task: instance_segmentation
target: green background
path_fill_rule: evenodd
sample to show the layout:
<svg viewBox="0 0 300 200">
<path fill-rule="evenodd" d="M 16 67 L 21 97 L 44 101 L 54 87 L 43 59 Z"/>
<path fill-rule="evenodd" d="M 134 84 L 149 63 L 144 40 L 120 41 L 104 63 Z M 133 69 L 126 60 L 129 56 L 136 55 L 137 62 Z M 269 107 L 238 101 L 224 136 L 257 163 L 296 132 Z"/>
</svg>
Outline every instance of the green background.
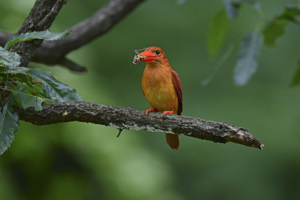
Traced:
<svg viewBox="0 0 300 200">
<path fill-rule="evenodd" d="M 300 126 L 299 87 L 289 88 L 289 84 L 297 67 L 299 56 L 299 27 L 293 23 L 287 26 L 285 36 L 278 39 L 274 48 L 263 47 L 260 55 L 258 71 L 245 87 L 235 87 L 233 80 L 233 71 L 238 53 L 238 41 L 261 20 L 255 10 L 248 6 L 243 6 L 235 20 L 231 23 L 222 52 L 232 43 L 237 45 L 231 57 L 217 72 L 209 86 L 203 87 L 202 83 L 212 72 L 218 61 L 212 61 L 208 53 L 207 40 L 210 23 L 214 16 L 223 6 L 223 0 L 199 1 L 186 0 L 184 4 L 179 4 L 177 0 L 148 0 L 131 13 L 106 34 L 68 55 L 68 57 L 88 68 L 88 73 L 75 73 L 59 66 L 52 67 L 31 63 L 30 67 L 38 67 L 51 72 L 61 81 L 75 88 L 85 101 L 133 108 L 143 110 L 150 108 L 141 90 L 141 81 L 144 65 L 132 65 L 118 78 L 122 71 L 131 64 L 134 56 L 133 50 L 155 45 L 164 49 L 174 70 L 179 74 L 183 87 L 183 115 L 224 122 L 245 128 L 265 145 L 264 151 L 232 143 L 220 144 L 184 136 L 180 136 L 181 145 L 178 151 L 171 150 L 166 143 L 164 134 L 141 131 L 125 131 L 117 138 L 118 129 L 97 125 L 77 122 L 44 126 L 37 126 L 21 121 L 20 127 L 10 148 L 0 158 L 0 199 L 73 199 L 114 199 L 181 200 L 190 199 L 300 199 L 300 158 L 299 132 Z M 69 0 L 50 29 L 55 32 L 61 32 L 91 15 L 108 2 L 99 0 Z M 0 29 L 11 32 L 16 32 L 34 4 L 35 0 L 0 0 Z M 285 0 L 269 1 L 265 0 L 260 2 L 267 19 L 281 13 L 285 4 L 297 4 L 296 0 Z"/>
</svg>

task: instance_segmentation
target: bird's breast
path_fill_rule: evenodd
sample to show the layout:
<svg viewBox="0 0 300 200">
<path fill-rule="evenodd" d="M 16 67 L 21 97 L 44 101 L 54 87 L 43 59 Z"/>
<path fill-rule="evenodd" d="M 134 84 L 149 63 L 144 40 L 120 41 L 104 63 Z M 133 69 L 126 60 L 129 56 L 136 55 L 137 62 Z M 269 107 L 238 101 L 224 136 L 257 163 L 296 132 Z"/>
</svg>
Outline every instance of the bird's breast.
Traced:
<svg viewBox="0 0 300 200">
<path fill-rule="evenodd" d="M 174 88 L 172 81 L 172 79 L 171 68 L 164 67 L 160 66 L 152 67 L 154 66 L 146 66 L 146 67 L 143 74 L 142 85 L 143 91 L 149 103 L 153 109 L 155 109 L 160 112 L 165 111 L 169 111 L 174 110 L 176 114 L 177 112 L 178 106 L 178 102 L 177 95 Z"/>
</svg>

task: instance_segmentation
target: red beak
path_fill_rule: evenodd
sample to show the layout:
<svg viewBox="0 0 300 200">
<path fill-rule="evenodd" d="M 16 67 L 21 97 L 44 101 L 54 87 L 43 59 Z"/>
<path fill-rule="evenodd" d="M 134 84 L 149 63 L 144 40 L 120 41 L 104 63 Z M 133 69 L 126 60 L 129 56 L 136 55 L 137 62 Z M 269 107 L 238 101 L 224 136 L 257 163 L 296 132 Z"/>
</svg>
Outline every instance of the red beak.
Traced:
<svg viewBox="0 0 300 200">
<path fill-rule="evenodd" d="M 145 62 L 154 61 L 156 57 L 157 56 L 149 51 L 145 51 L 143 52 L 142 52 L 139 54 L 145 58 L 141 60 L 141 62 Z"/>
</svg>

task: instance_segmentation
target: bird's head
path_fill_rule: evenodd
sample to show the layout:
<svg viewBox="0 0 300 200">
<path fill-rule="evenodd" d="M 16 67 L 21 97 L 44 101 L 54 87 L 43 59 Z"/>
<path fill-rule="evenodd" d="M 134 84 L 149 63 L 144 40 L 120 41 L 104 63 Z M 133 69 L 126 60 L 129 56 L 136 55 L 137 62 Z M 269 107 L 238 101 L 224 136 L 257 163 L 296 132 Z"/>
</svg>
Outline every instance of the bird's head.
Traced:
<svg viewBox="0 0 300 200">
<path fill-rule="evenodd" d="M 139 53 L 141 56 L 140 62 L 145 62 L 151 64 L 149 63 L 158 64 L 162 64 L 162 65 L 166 63 L 167 62 L 168 64 L 168 60 L 165 53 L 162 49 L 158 47 L 153 46 L 151 47 L 146 48 L 143 52 Z"/>
</svg>

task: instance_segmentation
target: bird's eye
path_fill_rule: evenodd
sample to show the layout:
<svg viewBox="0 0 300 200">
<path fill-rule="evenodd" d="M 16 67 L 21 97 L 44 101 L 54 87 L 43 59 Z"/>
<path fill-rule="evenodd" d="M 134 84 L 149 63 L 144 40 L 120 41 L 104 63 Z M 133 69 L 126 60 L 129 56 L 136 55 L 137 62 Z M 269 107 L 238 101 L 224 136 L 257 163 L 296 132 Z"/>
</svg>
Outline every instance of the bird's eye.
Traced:
<svg viewBox="0 0 300 200">
<path fill-rule="evenodd" d="M 156 50 L 156 53 L 157 55 L 161 53 L 160 52 L 159 50 Z"/>
</svg>

